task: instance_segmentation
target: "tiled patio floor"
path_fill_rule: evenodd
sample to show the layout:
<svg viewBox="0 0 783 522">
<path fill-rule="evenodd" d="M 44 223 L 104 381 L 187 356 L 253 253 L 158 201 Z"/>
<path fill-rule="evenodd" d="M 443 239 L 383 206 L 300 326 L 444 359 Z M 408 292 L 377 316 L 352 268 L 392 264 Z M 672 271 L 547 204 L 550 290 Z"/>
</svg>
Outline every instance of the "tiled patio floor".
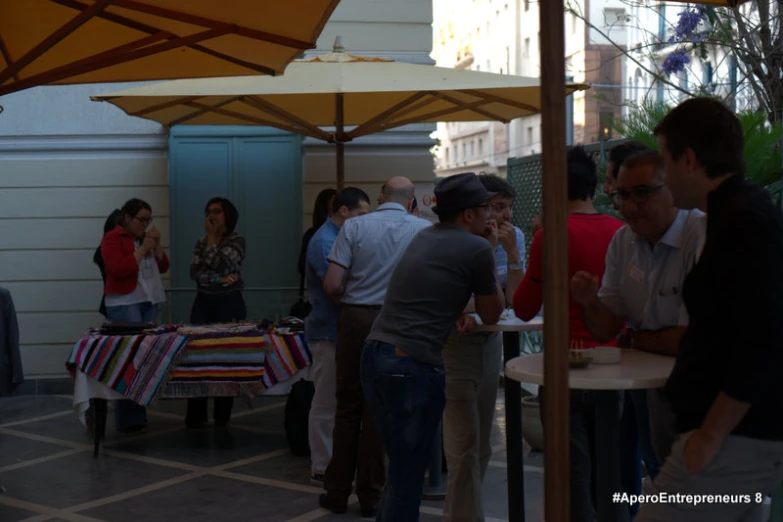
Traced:
<svg viewBox="0 0 783 522">
<path fill-rule="evenodd" d="M 293 456 L 288 450 L 283 429 L 284 397 L 263 397 L 251 401 L 237 399 L 230 429 L 185 430 L 184 423 L 185 401 L 162 401 L 149 410 L 149 429 L 141 434 L 123 435 L 113 432 L 113 417 L 110 411 L 106 444 L 99 458 L 93 458 L 91 441 L 72 410 L 70 398 L 59 396 L 24 396 L 0 399 L 0 483 L 7 491 L 0 494 L 0 522 L 34 522 L 53 521 L 98 522 L 252 521 L 289 522 L 360 520 L 358 506 L 354 501 L 347 514 L 336 515 L 317 507 L 318 488 L 309 483 L 309 459 Z M 502 401 L 498 402 L 494 439 L 495 453 L 483 487 L 487 522 L 507 520 L 507 506 Z M 525 483 L 528 521 L 541 522 L 543 509 L 543 456 L 535 453 L 526 459 Z M 442 501 L 423 501 L 421 521 L 433 522 L 441 519 Z"/>
</svg>

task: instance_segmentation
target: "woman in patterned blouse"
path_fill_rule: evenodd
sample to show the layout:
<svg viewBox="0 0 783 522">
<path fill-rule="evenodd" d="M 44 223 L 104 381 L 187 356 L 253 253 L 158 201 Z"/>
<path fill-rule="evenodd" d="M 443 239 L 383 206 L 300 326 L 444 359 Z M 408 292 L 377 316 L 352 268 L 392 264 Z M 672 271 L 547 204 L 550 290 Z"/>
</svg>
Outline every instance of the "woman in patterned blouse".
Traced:
<svg viewBox="0 0 783 522">
<path fill-rule="evenodd" d="M 245 320 L 247 314 L 246 305 L 242 295 L 243 281 L 241 277 L 241 265 L 245 255 L 245 238 L 234 232 L 238 219 L 238 210 L 227 198 L 212 198 L 205 207 L 205 227 L 206 235 L 196 242 L 190 267 L 191 278 L 197 283 L 197 294 L 192 308 L 190 320 L 191 324 L 204 324 L 232 322 Z M 207 398 L 188 399 L 186 421 L 187 427 L 198 427 L 208 422 Z M 216 426 L 225 426 L 229 421 L 233 404 L 233 397 L 215 397 L 214 418 Z"/>
</svg>

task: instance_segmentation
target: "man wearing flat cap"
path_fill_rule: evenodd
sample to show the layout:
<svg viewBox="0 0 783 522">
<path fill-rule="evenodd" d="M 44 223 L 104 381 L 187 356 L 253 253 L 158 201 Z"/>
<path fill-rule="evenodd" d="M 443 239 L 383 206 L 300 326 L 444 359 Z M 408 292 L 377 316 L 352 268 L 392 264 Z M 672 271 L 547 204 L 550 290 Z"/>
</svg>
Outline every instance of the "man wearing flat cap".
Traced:
<svg viewBox="0 0 783 522">
<path fill-rule="evenodd" d="M 441 222 L 419 232 L 411 242 L 392 274 L 381 311 L 364 346 L 361 375 L 366 400 L 378 425 L 389 460 L 388 476 L 378 509 L 380 521 L 418 521 L 425 471 L 445 403 L 445 379 L 441 352 L 453 326 L 462 334 L 476 329 L 476 320 L 463 312 L 471 296 L 475 296 L 475 309 L 484 324 L 495 324 L 503 311 L 505 299 L 497 277 L 494 255 L 498 240 L 497 227 L 488 222 L 489 208 L 488 202 L 495 194 L 487 191 L 475 173 L 466 173 L 447 178 L 434 187 L 437 204 L 434 210 Z"/>
</svg>

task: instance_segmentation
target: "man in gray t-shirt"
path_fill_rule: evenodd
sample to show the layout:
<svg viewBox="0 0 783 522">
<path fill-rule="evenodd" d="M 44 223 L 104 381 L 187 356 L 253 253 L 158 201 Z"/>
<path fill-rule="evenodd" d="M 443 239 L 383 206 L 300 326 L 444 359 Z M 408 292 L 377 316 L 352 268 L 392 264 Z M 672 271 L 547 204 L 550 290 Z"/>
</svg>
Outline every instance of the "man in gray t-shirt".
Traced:
<svg viewBox="0 0 783 522">
<path fill-rule="evenodd" d="M 445 382 L 441 351 L 453 326 L 462 334 L 476 329 L 476 319 L 463 313 L 472 294 L 476 311 L 485 324 L 496 324 L 504 308 L 504 296 L 497 279 L 494 254 L 498 239 L 497 227 L 488 222 L 488 201 L 494 194 L 487 191 L 474 173 L 450 176 L 435 187 L 436 210 L 441 222 L 418 233 L 411 242 L 392 274 L 381 311 L 365 344 L 362 359 L 361 377 L 366 401 L 378 425 L 389 460 L 387 481 L 378 509 L 381 520 L 417 520 L 426 466 L 445 403 Z"/>
</svg>

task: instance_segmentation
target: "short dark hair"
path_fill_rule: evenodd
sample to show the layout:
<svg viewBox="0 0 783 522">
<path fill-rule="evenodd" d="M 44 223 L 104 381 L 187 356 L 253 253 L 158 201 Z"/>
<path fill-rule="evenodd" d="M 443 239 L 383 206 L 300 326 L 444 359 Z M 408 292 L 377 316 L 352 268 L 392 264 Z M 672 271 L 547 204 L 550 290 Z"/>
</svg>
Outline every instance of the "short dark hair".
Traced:
<svg viewBox="0 0 783 522">
<path fill-rule="evenodd" d="M 708 178 L 717 178 L 729 173 L 733 173 L 745 176 L 744 137 L 741 122 L 732 111 L 721 102 L 715 99 L 706 97 L 688 99 L 670 111 L 654 128 L 654 136 L 665 136 L 667 152 L 677 161 L 687 149 L 691 149 L 699 163 L 704 167 Z"/>
<path fill-rule="evenodd" d="M 516 197 L 516 190 L 510 182 L 494 174 L 490 174 L 482 172 L 477 176 L 482 183 L 487 191 L 496 193 L 500 195 L 512 198 L 512 199 Z"/>
<path fill-rule="evenodd" d="M 620 168 L 626 159 L 632 156 L 652 150 L 648 146 L 638 141 L 629 141 L 614 147 L 609 151 L 608 160 L 612 167 L 610 174 L 616 180 L 618 176 Z"/>
<path fill-rule="evenodd" d="M 659 174 L 662 178 L 665 173 L 665 162 L 663 157 L 656 151 L 648 150 L 626 158 L 622 163 L 621 168 L 629 169 L 644 166 L 652 166 L 657 174 Z"/>
<path fill-rule="evenodd" d="M 594 197 L 597 184 L 597 169 L 596 164 L 592 156 L 585 151 L 584 147 L 580 145 L 568 147 L 567 152 L 568 191 L 568 198 L 570 201 L 581 200 L 590 200 Z"/>
<path fill-rule="evenodd" d="M 329 188 L 322 190 L 317 196 L 314 205 L 312 217 L 312 228 L 317 229 L 321 227 L 329 216 L 329 201 L 336 196 L 337 192 L 334 188 Z"/>
<path fill-rule="evenodd" d="M 226 235 L 229 235 L 234 232 L 238 221 L 238 211 L 234 204 L 228 199 L 220 197 L 214 197 L 208 201 L 205 207 L 205 214 L 208 214 L 209 207 L 214 204 L 220 204 L 223 210 L 226 226 Z"/>
<path fill-rule="evenodd" d="M 353 210 L 359 207 L 362 201 L 366 202 L 369 206 L 370 202 L 370 197 L 362 190 L 355 187 L 345 187 L 336 194 L 333 204 L 333 211 L 336 211 L 343 206 L 347 206 L 348 210 Z"/>
<path fill-rule="evenodd" d="M 151 206 L 146 202 L 137 198 L 132 198 L 125 203 L 121 209 L 121 217 L 119 221 L 123 226 L 128 227 L 127 216 L 134 218 L 140 211 L 145 209 L 152 212 Z"/>
</svg>

